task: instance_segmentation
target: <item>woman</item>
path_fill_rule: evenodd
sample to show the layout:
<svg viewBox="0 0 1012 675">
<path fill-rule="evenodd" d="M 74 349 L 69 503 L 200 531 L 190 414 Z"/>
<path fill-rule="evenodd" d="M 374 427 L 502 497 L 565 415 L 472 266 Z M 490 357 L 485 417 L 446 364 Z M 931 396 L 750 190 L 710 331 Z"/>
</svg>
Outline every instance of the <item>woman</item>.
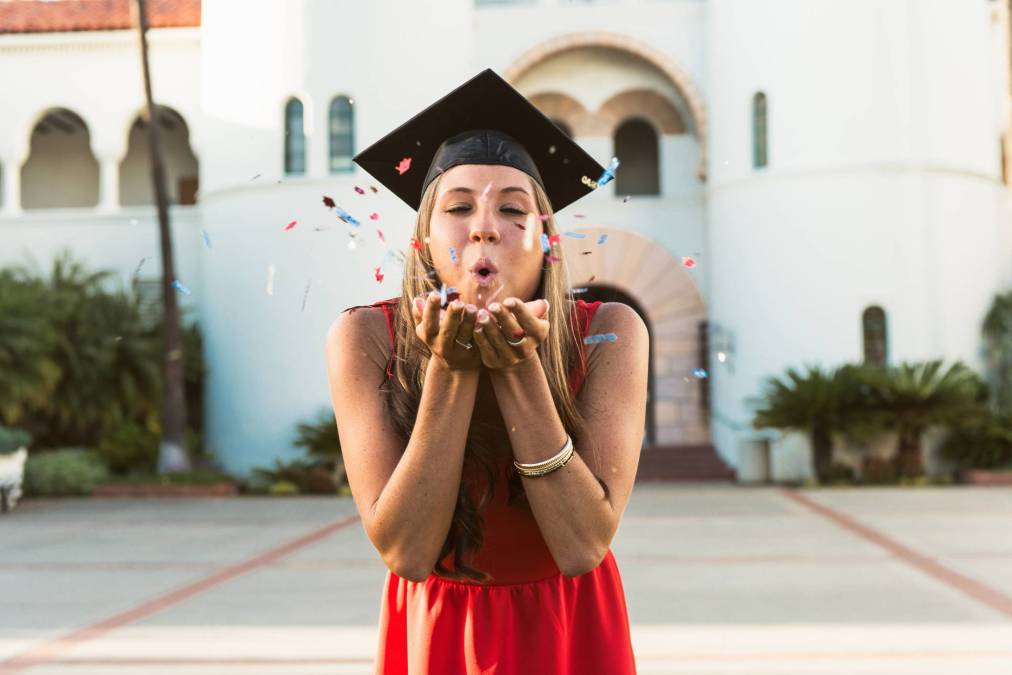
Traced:
<svg viewBox="0 0 1012 675">
<path fill-rule="evenodd" d="M 326 343 L 331 393 L 347 474 L 364 529 L 388 567 L 381 611 L 377 674 L 622 675 L 635 672 L 624 593 L 610 545 L 632 489 L 642 440 L 647 377 L 648 337 L 641 318 L 625 304 L 571 302 L 561 248 L 551 243 L 557 233 L 551 206 L 561 208 L 595 187 L 580 174 L 601 168 L 497 75 L 488 69 L 356 157 L 356 161 L 418 211 L 401 297 L 347 310 L 331 326 Z M 404 171 L 405 156 L 428 166 L 428 173 Z M 584 335 L 611 333 L 617 341 L 584 343 Z"/>
</svg>

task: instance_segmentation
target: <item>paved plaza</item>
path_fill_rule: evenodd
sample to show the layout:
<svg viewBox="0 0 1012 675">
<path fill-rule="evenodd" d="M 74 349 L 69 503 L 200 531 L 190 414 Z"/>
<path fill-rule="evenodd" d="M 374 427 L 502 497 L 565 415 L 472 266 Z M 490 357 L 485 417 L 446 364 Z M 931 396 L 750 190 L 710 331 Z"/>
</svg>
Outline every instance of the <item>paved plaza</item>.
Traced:
<svg viewBox="0 0 1012 675">
<path fill-rule="evenodd" d="M 933 674 L 1012 674 L 1012 489 L 979 487 L 793 489 L 690 484 L 637 484 L 613 546 L 627 594 L 638 669 L 643 674 Z M 122 500 L 110 499 L 27 500 L 0 521 L 0 672 L 39 675 L 288 675 L 372 673 L 384 566 L 362 530 L 351 498 L 243 498 Z"/>
</svg>

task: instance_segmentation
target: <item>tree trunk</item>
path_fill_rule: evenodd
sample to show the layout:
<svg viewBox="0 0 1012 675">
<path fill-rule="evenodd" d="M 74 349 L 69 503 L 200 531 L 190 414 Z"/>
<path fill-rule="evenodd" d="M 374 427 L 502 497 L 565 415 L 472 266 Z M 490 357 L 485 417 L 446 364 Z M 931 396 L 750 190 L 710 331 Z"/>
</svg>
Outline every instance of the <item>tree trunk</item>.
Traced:
<svg viewBox="0 0 1012 675">
<path fill-rule="evenodd" d="M 919 430 L 905 429 L 900 431 L 896 462 L 897 476 L 911 478 L 923 475 L 920 441 L 921 434 Z"/>
<path fill-rule="evenodd" d="M 814 458 L 814 467 L 817 478 L 820 483 L 824 482 L 828 479 L 830 467 L 832 462 L 832 439 L 828 428 L 820 425 L 813 428 L 812 433 L 812 443 Z"/>
</svg>

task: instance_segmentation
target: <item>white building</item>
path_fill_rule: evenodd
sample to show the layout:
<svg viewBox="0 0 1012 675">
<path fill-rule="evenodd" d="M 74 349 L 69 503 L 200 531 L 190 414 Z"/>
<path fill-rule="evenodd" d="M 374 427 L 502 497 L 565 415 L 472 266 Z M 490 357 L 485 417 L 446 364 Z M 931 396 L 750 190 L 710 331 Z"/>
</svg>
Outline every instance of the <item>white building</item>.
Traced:
<svg viewBox="0 0 1012 675">
<path fill-rule="evenodd" d="M 564 237 L 572 257 L 573 285 L 626 300 L 644 315 L 653 346 L 648 447 L 712 446 L 733 466 L 740 439 L 754 438 L 749 403 L 766 377 L 809 362 L 832 366 L 870 356 L 894 362 L 942 357 L 981 369 L 979 326 L 993 295 L 1012 284 L 1012 253 L 1005 162 L 1010 117 L 1009 22 L 1006 3 L 986 0 L 529 0 L 525 1 L 167 0 L 152 5 L 151 62 L 155 101 L 171 110 L 164 126 L 174 204 L 171 210 L 178 277 L 194 292 L 180 300 L 192 309 L 204 332 L 208 365 L 206 425 L 208 447 L 238 474 L 291 453 L 296 424 L 329 407 L 322 338 L 341 308 L 399 294 L 399 270 L 371 229 L 379 225 L 392 247 L 406 248 L 413 213 L 385 190 L 372 194 L 369 176 L 350 163 L 350 156 L 477 72 L 491 66 L 564 127 L 603 165 L 614 155 L 623 161 L 616 181 L 559 214 L 562 228 L 609 235 L 601 247 Z M 136 123 L 143 100 L 137 39 L 126 14 L 103 16 L 81 0 L 17 1 L 0 4 L 0 264 L 50 259 L 64 245 L 93 267 L 117 270 L 127 282 L 146 256 L 140 277 L 157 281 L 159 257 L 143 130 Z M 321 204 L 325 194 L 363 221 L 364 241 L 351 251 L 346 226 Z M 803 461 L 780 472 L 808 473 Z M 373 269 L 382 263 L 387 276 L 377 284 Z"/>
</svg>

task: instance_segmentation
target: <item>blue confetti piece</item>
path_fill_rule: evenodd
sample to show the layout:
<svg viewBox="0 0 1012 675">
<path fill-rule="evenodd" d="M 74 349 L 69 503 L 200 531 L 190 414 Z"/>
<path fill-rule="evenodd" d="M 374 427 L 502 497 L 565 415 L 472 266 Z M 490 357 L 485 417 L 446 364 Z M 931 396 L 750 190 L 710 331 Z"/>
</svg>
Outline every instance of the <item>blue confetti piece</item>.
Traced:
<svg viewBox="0 0 1012 675">
<path fill-rule="evenodd" d="M 577 239 L 582 239 L 586 238 L 586 234 L 571 231 L 563 232 L 563 235 L 569 237 Z"/>
<path fill-rule="evenodd" d="M 704 379 L 708 377 L 707 371 L 702 368 L 697 368 L 693 370 L 693 375 L 698 379 Z"/>
<path fill-rule="evenodd" d="M 591 344 L 605 342 L 614 342 L 618 339 L 616 333 L 607 333 L 605 334 L 599 334 L 586 336 L 584 339 L 584 344 Z"/>
<path fill-rule="evenodd" d="M 451 259 L 451 262 L 455 264 L 458 260 L 457 255 L 455 248 L 451 246 L 450 248 L 449 246 L 449 251 Z"/>
<path fill-rule="evenodd" d="M 174 280 L 172 283 L 172 287 L 182 292 L 186 295 L 192 295 L 191 291 L 184 285 L 178 280 Z"/>
<path fill-rule="evenodd" d="M 542 233 L 540 239 L 542 247 L 544 253 L 547 254 L 551 252 L 548 235 L 546 233 Z"/>
<path fill-rule="evenodd" d="M 207 248 L 211 249 L 212 247 L 209 235 L 206 230 L 202 229 L 201 232 L 205 243 Z"/>
<path fill-rule="evenodd" d="M 580 287 L 582 288 L 575 288 L 571 290 L 572 295 L 573 294 L 579 294 L 584 293 L 588 291 L 588 288 L 584 287 Z"/>
<path fill-rule="evenodd" d="M 598 246 L 599 245 L 604 244 L 608 237 L 608 235 L 606 234 L 602 234 L 597 241 Z"/>
<path fill-rule="evenodd" d="M 362 224 L 347 212 L 340 207 L 335 205 L 335 210 L 339 218 L 349 224 L 355 226 L 359 226 Z"/>
<path fill-rule="evenodd" d="M 611 161 L 597 182 L 598 187 L 602 187 L 615 178 L 614 173 L 617 169 L 620 163 L 617 157 L 613 157 Z"/>
</svg>

